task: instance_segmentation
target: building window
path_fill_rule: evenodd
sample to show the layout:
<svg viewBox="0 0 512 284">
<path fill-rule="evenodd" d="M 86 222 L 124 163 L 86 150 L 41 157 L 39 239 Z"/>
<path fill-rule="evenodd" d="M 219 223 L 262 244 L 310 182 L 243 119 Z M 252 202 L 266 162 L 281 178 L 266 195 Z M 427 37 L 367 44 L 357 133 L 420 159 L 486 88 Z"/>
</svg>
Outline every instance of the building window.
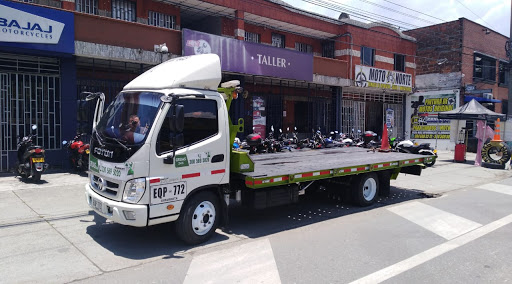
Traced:
<svg viewBox="0 0 512 284">
<path fill-rule="evenodd" d="M 331 58 L 335 58 L 335 42 L 333 41 L 327 41 L 322 43 L 322 57 Z"/>
<path fill-rule="evenodd" d="M 128 21 L 135 22 L 136 20 L 136 2 L 129 1 L 127 0 L 112 0 L 112 18 Z"/>
<path fill-rule="evenodd" d="M 496 59 L 479 54 L 475 53 L 474 56 L 474 68 L 473 79 L 477 81 L 482 80 L 490 81 L 495 82 L 496 80 Z"/>
<path fill-rule="evenodd" d="M 295 50 L 306 53 L 313 53 L 313 50 L 312 45 L 307 44 L 303 43 L 296 42 L 295 45 Z"/>
<path fill-rule="evenodd" d="M 260 35 L 256 33 L 247 32 L 246 30 L 244 40 L 249 42 L 260 43 Z"/>
<path fill-rule="evenodd" d="M 405 72 L 405 55 L 397 54 L 395 54 L 394 57 L 394 70 L 397 71 L 401 72 Z"/>
<path fill-rule="evenodd" d="M 361 48 L 361 64 L 364 65 L 370 66 L 374 66 L 375 49 L 363 46 Z"/>
<path fill-rule="evenodd" d="M 509 75 L 510 71 L 508 67 L 506 62 L 501 62 L 500 60 L 499 65 L 499 84 L 502 85 L 508 85 L 509 79 Z"/>
<path fill-rule="evenodd" d="M 98 1 L 96 0 L 75 0 L 75 8 L 77 12 L 80 12 L 90 14 L 98 15 Z"/>
<path fill-rule="evenodd" d="M 168 15 L 162 13 L 151 11 L 149 11 L 148 24 L 153 26 L 162 27 L 170 29 L 176 29 L 176 16 Z"/>
<path fill-rule="evenodd" d="M 281 48 L 285 48 L 285 36 L 281 34 L 273 33 L 272 34 L 272 46 L 278 47 Z"/>
</svg>

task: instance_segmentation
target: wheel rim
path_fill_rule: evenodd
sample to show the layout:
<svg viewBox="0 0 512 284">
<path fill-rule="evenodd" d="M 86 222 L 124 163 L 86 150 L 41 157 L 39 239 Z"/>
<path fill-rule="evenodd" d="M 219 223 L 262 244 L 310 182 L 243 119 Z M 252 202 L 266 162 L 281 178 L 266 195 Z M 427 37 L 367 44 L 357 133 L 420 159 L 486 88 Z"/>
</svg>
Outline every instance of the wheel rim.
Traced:
<svg viewBox="0 0 512 284">
<path fill-rule="evenodd" d="M 214 225 L 215 221 L 215 207 L 211 202 L 207 201 L 202 201 L 196 208 L 192 217 L 192 227 L 194 232 L 198 235 L 204 235 L 208 233 Z"/>
<path fill-rule="evenodd" d="M 377 188 L 377 184 L 375 180 L 372 178 L 368 178 L 365 182 L 363 186 L 363 196 L 366 201 L 371 201 L 375 197 Z"/>
<path fill-rule="evenodd" d="M 503 155 L 503 153 L 502 149 L 497 147 L 494 147 L 489 150 L 489 156 L 492 160 L 497 161 L 501 159 Z"/>
</svg>

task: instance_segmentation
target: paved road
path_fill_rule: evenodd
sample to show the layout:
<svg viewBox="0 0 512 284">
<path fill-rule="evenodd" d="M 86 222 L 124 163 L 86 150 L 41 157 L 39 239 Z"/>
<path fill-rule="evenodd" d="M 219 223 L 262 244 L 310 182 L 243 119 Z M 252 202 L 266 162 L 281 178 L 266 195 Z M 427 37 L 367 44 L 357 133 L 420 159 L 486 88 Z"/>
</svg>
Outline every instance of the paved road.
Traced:
<svg viewBox="0 0 512 284">
<path fill-rule="evenodd" d="M 44 175 L 42 184 L 28 184 L 12 177 L 0 177 L 0 266 L 4 272 L 0 283 L 36 282 L 41 283 L 92 282 L 235 283 L 370 283 L 387 282 L 392 283 L 431 282 L 440 283 L 503 282 L 512 281 L 511 235 L 512 231 L 512 173 L 508 170 L 490 170 L 466 164 L 455 164 L 450 161 L 450 153 L 444 153 L 434 168 L 426 169 L 421 177 L 401 175 L 397 181 L 393 181 L 391 195 L 368 208 L 357 208 L 326 196 L 304 199 L 300 203 L 261 212 L 255 212 L 236 207 L 231 210 L 232 220 L 228 231 L 219 230 L 209 243 L 194 247 L 185 246 L 176 239 L 171 225 L 161 225 L 145 228 L 132 228 L 109 222 L 91 212 L 85 203 L 83 186 L 88 177 L 59 173 Z"/>
</svg>

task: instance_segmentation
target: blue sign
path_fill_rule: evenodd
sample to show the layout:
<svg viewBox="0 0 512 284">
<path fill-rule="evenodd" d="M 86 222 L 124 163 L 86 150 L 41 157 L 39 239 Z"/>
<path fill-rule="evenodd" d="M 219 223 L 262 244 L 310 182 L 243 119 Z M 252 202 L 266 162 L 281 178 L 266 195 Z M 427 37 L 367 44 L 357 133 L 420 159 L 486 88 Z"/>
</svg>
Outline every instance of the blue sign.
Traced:
<svg viewBox="0 0 512 284">
<path fill-rule="evenodd" d="M 0 0 L 0 47 L 20 48 L 61 53 L 74 54 L 74 13 L 68 12 L 21 3 Z"/>
</svg>

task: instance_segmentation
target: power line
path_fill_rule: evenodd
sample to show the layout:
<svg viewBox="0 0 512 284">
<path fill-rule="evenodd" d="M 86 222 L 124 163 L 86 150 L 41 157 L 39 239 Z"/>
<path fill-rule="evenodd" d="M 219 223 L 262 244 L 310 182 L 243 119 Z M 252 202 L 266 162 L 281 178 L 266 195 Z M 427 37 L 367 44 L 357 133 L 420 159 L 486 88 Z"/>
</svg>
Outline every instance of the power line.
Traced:
<svg viewBox="0 0 512 284">
<path fill-rule="evenodd" d="M 359 0 L 359 1 L 373 5 L 383 9 L 386 10 L 402 15 L 412 18 L 432 24 L 437 24 L 435 23 L 422 18 L 412 15 L 384 6 L 367 0 Z M 403 7 L 405 6 L 400 6 Z"/>
<path fill-rule="evenodd" d="M 477 18 L 481 19 L 484 23 L 488 24 L 491 28 L 495 29 L 495 28 L 484 20 L 470 9 L 463 4 L 460 0 L 458 0 L 456 1 L 460 4 L 465 8 L 475 15 Z"/>
<path fill-rule="evenodd" d="M 447 22 L 447 21 L 434 16 L 429 15 L 420 11 L 415 10 L 404 6 L 393 2 L 388 0 L 382 0 L 384 1 L 395 5 L 412 11 L 429 17 L 439 20 L 442 22 Z"/>
</svg>

